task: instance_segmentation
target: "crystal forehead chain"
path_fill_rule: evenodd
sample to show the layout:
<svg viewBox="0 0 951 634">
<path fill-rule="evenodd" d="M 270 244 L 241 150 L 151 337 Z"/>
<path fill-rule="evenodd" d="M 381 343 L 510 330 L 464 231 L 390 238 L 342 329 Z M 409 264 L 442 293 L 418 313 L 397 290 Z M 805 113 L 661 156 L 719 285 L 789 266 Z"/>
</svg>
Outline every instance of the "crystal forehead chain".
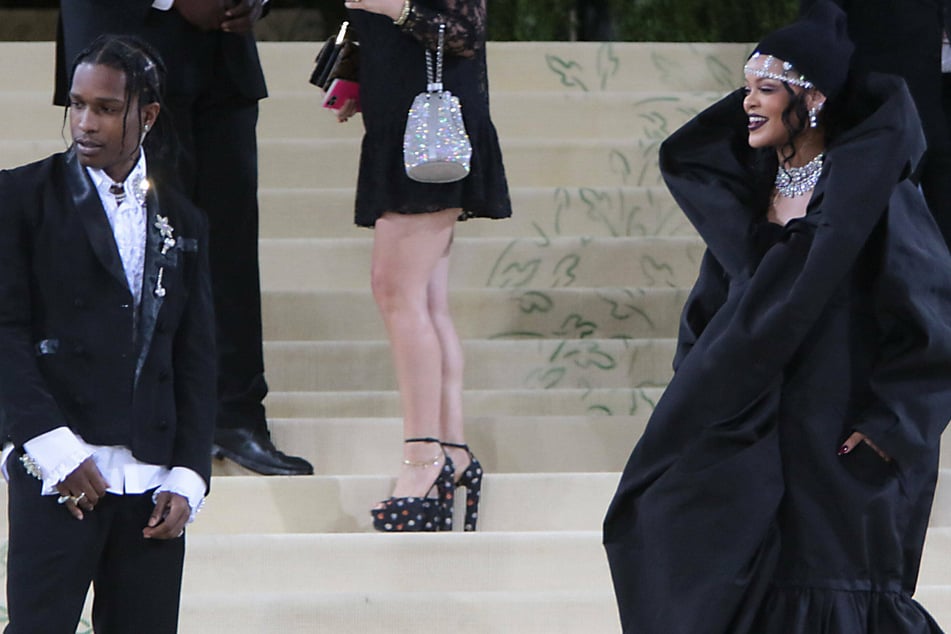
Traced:
<svg viewBox="0 0 951 634">
<path fill-rule="evenodd" d="M 791 63 L 784 61 L 782 65 L 782 73 L 772 71 L 771 68 L 776 58 L 771 55 L 764 55 L 757 51 L 750 58 L 744 66 L 744 72 L 758 77 L 776 80 L 808 89 L 812 88 L 813 84 L 802 75 L 795 76 L 791 76 L 787 73 L 793 72 L 794 68 Z"/>
</svg>

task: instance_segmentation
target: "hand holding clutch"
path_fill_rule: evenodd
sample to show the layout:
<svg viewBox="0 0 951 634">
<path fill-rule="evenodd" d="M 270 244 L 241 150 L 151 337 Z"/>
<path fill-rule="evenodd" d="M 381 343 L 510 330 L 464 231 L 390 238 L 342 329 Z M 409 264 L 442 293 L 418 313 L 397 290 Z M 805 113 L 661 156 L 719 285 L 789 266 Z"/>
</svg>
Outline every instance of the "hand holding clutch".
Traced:
<svg viewBox="0 0 951 634">
<path fill-rule="evenodd" d="M 310 78 L 310 83 L 319 87 L 326 95 L 323 103 L 324 107 L 337 110 L 343 107 L 349 99 L 356 102 L 356 111 L 359 111 L 359 91 L 358 80 L 359 58 L 359 43 L 352 39 L 352 33 L 348 22 L 344 22 L 336 37 L 328 39 L 319 52 L 315 60 L 315 67 Z"/>
</svg>

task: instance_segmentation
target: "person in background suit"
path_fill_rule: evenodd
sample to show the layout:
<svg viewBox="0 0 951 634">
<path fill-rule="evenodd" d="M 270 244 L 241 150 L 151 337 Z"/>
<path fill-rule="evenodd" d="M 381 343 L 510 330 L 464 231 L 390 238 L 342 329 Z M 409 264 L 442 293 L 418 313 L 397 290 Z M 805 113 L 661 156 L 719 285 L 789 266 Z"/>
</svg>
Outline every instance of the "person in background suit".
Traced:
<svg viewBox="0 0 951 634">
<path fill-rule="evenodd" d="M 608 0 L 576 0 L 576 10 L 578 18 L 578 39 L 582 41 L 608 41 L 613 39 L 613 33 L 610 8 Z"/>
<path fill-rule="evenodd" d="M 918 175 L 923 192 L 946 243 L 951 247 L 951 127 L 947 110 L 942 103 L 941 45 L 946 12 L 951 4 L 951 0 L 834 0 L 847 14 L 849 36 L 856 46 L 852 64 L 859 74 L 872 71 L 899 75 L 907 83 L 920 117 L 928 148 Z M 800 0 L 802 14 L 815 4 L 816 0 Z"/>
<path fill-rule="evenodd" d="M 176 632 L 184 550 L 184 528 L 199 509 L 209 488 L 216 397 L 213 305 L 208 255 L 208 222 L 193 204 L 151 172 L 152 160 L 161 158 L 168 125 L 160 116 L 164 66 L 159 55 L 140 39 L 103 36 L 79 54 L 71 76 L 69 122 L 74 144 L 65 152 L 0 174 L 0 327 L 0 435 L 4 440 L 3 471 L 9 482 L 9 546 L 7 561 L 8 634 L 73 634 L 76 630 L 90 582 L 95 586 L 94 625 L 98 634 L 168 634 Z"/>
<path fill-rule="evenodd" d="M 163 162 L 154 168 L 176 173 L 187 196 L 208 215 L 211 239 L 210 254 L 217 327 L 218 365 L 218 407 L 214 452 L 254 471 L 270 475 L 302 475 L 314 473 L 309 461 L 279 452 L 270 440 L 263 403 L 267 390 L 263 363 L 260 284 L 258 260 L 257 144 L 258 101 L 267 95 L 252 28 L 265 9 L 263 0 L 238 0 L 226 11 L 221 0 L 70 0 L 61 2 L 57 58 L 56 104 L 67 104 L 65 70 L 76 53 L 102 33 L 132 34 L 143 38 L 157 49 L 169 67 L 166 113 L 173 120 L 183 148 L 176 163 Z"/>
</svg>

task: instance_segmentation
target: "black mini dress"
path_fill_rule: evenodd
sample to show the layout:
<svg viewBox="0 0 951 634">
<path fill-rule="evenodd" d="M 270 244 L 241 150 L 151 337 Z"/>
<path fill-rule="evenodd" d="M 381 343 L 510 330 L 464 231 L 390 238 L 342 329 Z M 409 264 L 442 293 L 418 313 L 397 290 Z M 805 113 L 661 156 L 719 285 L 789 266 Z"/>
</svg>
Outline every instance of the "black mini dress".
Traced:
<svg viewBox="0 0 951 634">
<path fill-rule="evenodd" d="M 452 208 L 462 208 L 461 220 L 472 217 L 505 218 L 511 216 L 511 206 L 498 137 L 490 118 L 485 48 L 485 0 L 416 0 L 405 24 L 397 27 L 389 17 L 358 10 L 349 10 L 349 16 L 360 45 L 360 96 L 365 132 L 362 144 L 356 199 L 355 220 L 357 225 L 370 227 L 387 211 L 407 214 L 431 212 Z M 470 174 L 462 180 L 446 184 L 419 183 L 406 176 L 403 155 L 403 138 L 409 109 L 416 95 L 427 88 L 425 49 L 436 50 L 440 23 L 446 25 L 446 50 L 443 74 L 444 88 L 460 99 L 465 124 L 473 149 Z"/>
</svg>

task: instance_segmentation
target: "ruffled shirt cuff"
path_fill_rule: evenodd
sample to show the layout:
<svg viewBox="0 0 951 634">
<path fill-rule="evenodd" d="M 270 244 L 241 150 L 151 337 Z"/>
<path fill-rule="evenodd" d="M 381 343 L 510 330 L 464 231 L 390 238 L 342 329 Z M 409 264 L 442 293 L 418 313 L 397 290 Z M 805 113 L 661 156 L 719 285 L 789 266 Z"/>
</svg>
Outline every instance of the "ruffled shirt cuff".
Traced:
<svg viewBox="0 0 951 634">
<path fill-rule="evenodd" d="M 41 470 L 43 486 L 42 494 L 47 495 L 56 491 L 56 484 L 61 482 L 92 454 L 69 428 L 64 426 L 53 429 L 24 443 L 24 450 Z"/>
<path fill-rule="evenodd" d="M 187 523 L 193 522 L 204 503 L 204 494 L 207 489 L 207 484 L 196 472 L 186 467 L 175 466 L 170 471 L 164 483 L 157 488 L 153 495 L 153 503 L 156 499 L 159 492 L 166 491 L 180 495 L 187 499 L 190 509 L 190 516 Z"/>
<path fill-rule="evenodd" d="M 172 8 L 175 0 L 153 0 L 152 7 L 158 10 L 166 11 Z"/>
</svg>

